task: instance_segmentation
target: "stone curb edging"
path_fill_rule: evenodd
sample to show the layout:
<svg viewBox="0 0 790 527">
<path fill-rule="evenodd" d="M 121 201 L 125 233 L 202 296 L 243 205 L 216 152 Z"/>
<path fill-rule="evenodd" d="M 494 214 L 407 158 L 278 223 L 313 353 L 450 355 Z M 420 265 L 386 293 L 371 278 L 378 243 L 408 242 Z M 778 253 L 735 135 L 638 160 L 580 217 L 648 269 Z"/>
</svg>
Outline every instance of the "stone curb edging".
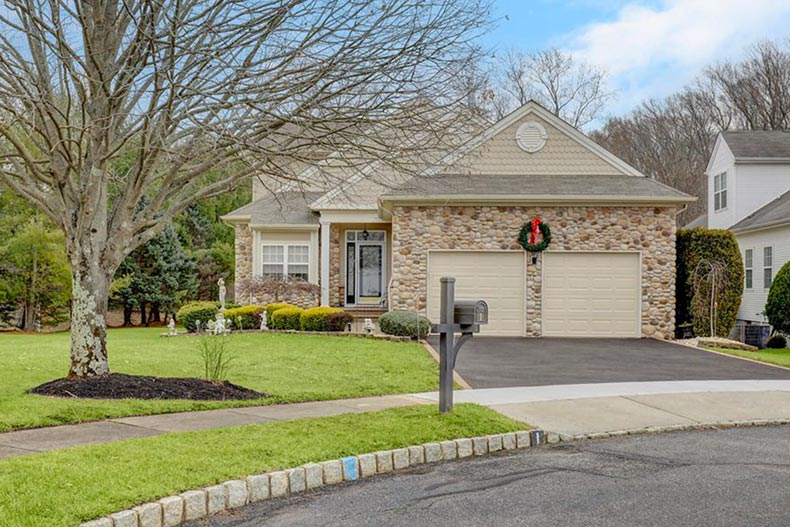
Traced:
<svg viewBox="0 0 790 527">
<path fill-rule="evenodd" d="M 316 463 L 310 463 L 297 467 L 229 481 L 200 489 L 186 491 L 84 523 L 78 527 L 174 527 L 186 521 L 198 519 L 255 502 L 299 493 L 324 486 L 354 481 L 380 474 L 390 473 L 418 465 L 484 455 L 500 451 L 521 449 L 548 443 L 557 443 L 562 439 L 558 433 L 547 433 L 542 430 L 527 430 L 515 432 L 427 443 L 419 445 L 352 456 Z"/>
<path fill-rule="evenodd" d="M 337 332 L 311 331 L 291 330 L 273 330 L 269 329 L 261 331 L 262 330 L 233 330 L 230 334 L 288 334 L 338 337 L 355 338 L 396 342 L 418 342 L 416 338 L 381 334 L 376 334 L 356 333 L 339 331 Z M 200 336 L 206 333 L 197 334 L 199 333 L 181 331 L 175 335 L 170 335 L 166 332 L 160 333 L 160 337 Z"/>
</svg>

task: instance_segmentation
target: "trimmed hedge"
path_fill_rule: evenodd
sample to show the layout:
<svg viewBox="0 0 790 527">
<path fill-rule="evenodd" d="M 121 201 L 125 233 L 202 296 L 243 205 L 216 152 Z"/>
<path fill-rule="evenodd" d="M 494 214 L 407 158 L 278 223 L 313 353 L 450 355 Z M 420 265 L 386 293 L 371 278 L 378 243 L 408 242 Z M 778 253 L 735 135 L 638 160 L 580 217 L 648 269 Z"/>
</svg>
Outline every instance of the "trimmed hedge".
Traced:
<svg viewBox="0 0 790 527">
<path fill-rule="evenodd" d="M 297 306 L 288 303 L 281 302 L 277 303 L 271 303 L 266 306 L 267 321 L 272 321 L 272 316 L 274 312 L 280 309 L 286 308 L 297 307 Z"/>
<path fill-rule="evenodd" d="M 265 311 L 265 306 L 255 305 L 248 305 L 223 311 L 223 315 L 232 328 L 237 330 L 248 329 L 260 329 L 261 313 Z M 241 327 L 239 327 L 239 318 L 241 323 Z"/>
<path fill-rule="evenodd" d="M 765 312 L 769 322 L 774 330 L 785 333 L 790 333 L 790 262 L 787 262 L 779 271 L 774 278 L 770 288 L 765 308 Z"/>
<path fill-rule="evenodd" d="M 346 327 L 354 321 L 354 318 L 351 314 L 343 311 L 329 315 L 327 321 L 328 331 L 333 332 L 341 332 L 345 331 Z"/>
<path fill-rule="evenodd" d="M 770 349 L 783 349 L 787 347 L 787 338 L 780 334 L 775 334 L 768 339 L 766 343 L 766 347 Z"/>
<path fill-rule="evenodd" d="M 301 330 L 301 316 L 304 311 L 306 311 L 301 308 L 293 306 L 291 307 L 285 307 L 278 309 L 273 312 L 269 326 L 271 329 L 282 330 Z"/>
<path fill-rule="evenodd" d="M 325 332 L 329 331 L 328 319 L 332 315 L 344 312 L 341 308 L 328 307 L 314 307 L 306 310 L 302 313 L 300 318 L 301 330 L 306 331 L 318 331 Z"/>
<path fill-rule="evenodd" d="M 727 269 L 728 281 L 717 301 L 716 336 L 727 337 L 735 324 L 737 314 L 741 301 L 744 285 L 744 265 L 737 242 L 732 232 L 725 230 L 715 230 L 699 228 L 688 230 L 678 230 L 677 237 L 676 267 L 677 271 L 676 292 L 676 328 L 688 323 L 692 323 L 697 336 L 709 336 L 710 330 L 709 314 L 707 308 L 695 314 L 692 308 L 694 292 L 694 271 L 699 262 L 704 259 L 723 263 Z"/>
<path fill-rule="evenodd" d="M 392 311 L 382 315 L 379 319 L 379 326 L 382 332 L 389 335 L 409 337 L 417 337 L 422 338 L 428 335 L 430 331 L 430 321 L 424 316 L 414 313 L 406 311 Z"/>
<path fill-rule="evenodd" d="M 195 332 L 197 328 L 197 320 L 201 321 L 201 328 L 205 329 L 209 320 L 215 320 L 216 316 L 219 311 L 219 304 L 216 302 L 207 302 L 200 301 L 196 302 L 191 302 L 184 305 L 180 308 L 176 315 L 179 322 L 190 332 Z"/>
</svg>

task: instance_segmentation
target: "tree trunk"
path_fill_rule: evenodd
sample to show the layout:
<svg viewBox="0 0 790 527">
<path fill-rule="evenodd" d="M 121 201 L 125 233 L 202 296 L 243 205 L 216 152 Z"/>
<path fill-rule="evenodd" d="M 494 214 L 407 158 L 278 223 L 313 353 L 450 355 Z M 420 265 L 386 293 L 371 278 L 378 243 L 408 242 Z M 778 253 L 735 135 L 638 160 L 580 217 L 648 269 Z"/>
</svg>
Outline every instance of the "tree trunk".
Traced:
<svg viewBox="0 0 790 527">
<path fill-rule="evenodd" d="M 125 303 L 123 307 L 123 326 L 128 327 L 132 326 L 133 305 L 130 303 Z"/>
<path fill-rule="evenodd" d="M 91 377 L 109 373 L 106 342 L 106 316 L 108 305 L 108 296 L 112 273 L 104 272 L 97 263 L 86 258 L 72 259 L 72 292 L 71 327 L 71 356 L 69 377 Z"/>
<path fill-rule="evenodd" d="M 143 326 L 148 327 L 149 323 L 148 322 L 148 316 L 145 302 L 140 302 L 140 306 L 141 322 Z"/>
<path fill-rule="evenodd" d="M 152 304 L 150 312 L 150 321 L 153 322 L 161 322 L 161 319 L 160 308 L 159 304 Z"/>
</svg>

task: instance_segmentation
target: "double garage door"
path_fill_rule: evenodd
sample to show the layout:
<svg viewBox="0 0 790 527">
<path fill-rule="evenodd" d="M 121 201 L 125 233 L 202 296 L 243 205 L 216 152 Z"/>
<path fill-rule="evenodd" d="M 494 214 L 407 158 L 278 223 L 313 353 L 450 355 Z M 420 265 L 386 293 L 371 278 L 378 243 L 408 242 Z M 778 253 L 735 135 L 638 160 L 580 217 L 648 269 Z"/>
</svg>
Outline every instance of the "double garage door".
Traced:
<svg viewBox="0 0 790 527">
<path fill-rule="evenodd" d="M 640 259 L 638 253 L 621 253 L 547 252 L 542 254 L 542 335 L 573 337 L 640 337 Z M 428 314 L 432 321 L 439 321 L 439 279 L 443 276 L 454 276 L 456 280 L 456 299 L 485 299 L 489 306 L 489 324 L 482 328 L 481 335 L 521 336 L 526 334 L 527 307 L 526 302 L 526 252 L 489 251 L 431 251 L 428 260 Z"/>
</svg>

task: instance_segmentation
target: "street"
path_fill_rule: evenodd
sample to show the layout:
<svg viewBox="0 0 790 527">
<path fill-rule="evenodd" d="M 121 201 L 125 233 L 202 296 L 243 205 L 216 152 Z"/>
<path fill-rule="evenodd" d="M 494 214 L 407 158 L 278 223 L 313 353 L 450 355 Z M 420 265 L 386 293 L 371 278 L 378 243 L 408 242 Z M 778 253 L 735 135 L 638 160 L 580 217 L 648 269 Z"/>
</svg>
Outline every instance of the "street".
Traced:
<svg viewBox="0 0 790 527">
<path fill-rule="evenodd" d="M 453 526 L 520 526 L 524 525 L 593 526 L 789 526 L 790 522 L 790 427 L 759 427 L 715 431 L 672 433 L 573 443 L 421 467 L 387 477 L 376 477 L 359 483 L 330 487 L 289 498 L 266 501 L 224 515 L 189 523 L 190 527 L 376 526 L 380 527 Z"/>
</svg>

